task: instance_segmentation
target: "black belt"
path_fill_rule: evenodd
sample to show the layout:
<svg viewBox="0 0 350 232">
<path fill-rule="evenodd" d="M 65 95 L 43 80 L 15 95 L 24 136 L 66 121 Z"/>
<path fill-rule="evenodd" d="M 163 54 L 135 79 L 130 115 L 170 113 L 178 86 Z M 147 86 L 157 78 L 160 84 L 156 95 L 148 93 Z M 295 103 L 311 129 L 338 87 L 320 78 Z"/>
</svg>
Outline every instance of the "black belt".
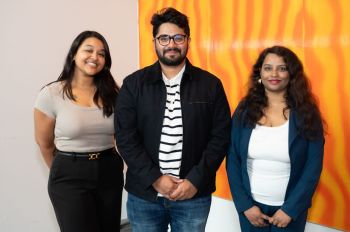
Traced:
<svg viewBox="0 0 350 232">
<path fill-rule="evenodd" d="M 64 151 L 56 150 L 55 154 L 60 155 L 76 158 L 86 158 L 89 160 L 94 160 L 98 159 L 102 156 L 109 155 L 115 155 L 116 153 L 116 152 L 115 148 L 111 148 L 106 150 L 95 152 L 68 152 Z"/>
</svg>

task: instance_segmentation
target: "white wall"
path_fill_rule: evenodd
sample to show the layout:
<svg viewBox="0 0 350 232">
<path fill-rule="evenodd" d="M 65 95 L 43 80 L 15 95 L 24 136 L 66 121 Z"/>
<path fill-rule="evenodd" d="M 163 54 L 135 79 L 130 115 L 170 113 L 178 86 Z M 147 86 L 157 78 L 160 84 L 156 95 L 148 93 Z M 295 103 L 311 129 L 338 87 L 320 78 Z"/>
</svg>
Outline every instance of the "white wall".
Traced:
<svg viewBox="0 0 350 232">
<path fill-rule="evenodd" d="M 61 71 L 65 57 L 74 38 L 83 30 L 96 30 L 105 36 L 110 46 L 113 62 L 112 71 L 119 85 L 125 76 L 138 68 L 138 27 L 137 0 L 62 0 L 58 1 L 38 0 L 1 0 L 0 7 L 0 118 L 0 231 L 9 232 L 38 232 L 59 231 L 51 204 L 46 191 L 48 171 L 43 162 L 33 137 L 33 103 L 40 88 L 45 84 L 56 79 Z M 239 224 L 236 211 L 232 202 L 214 197 L 206 231 L 234 232 L 239 230 Z M 308 223 L 306 232 L 334 232 L 336 231 Z M 121 218 L 126 218 L 125 199 Z"/>
<path fill-rule="evenodd" d="M 112 73 L 120 84 L 122 78 L 138 68 L 138 23 L 137 0 L 56 0 L 0 0 L 0 104 L 1 110 L 0 119 L 0 232 L 17 232 L 21 231 L 34 232 L 48 232 L 59 231 L 54 214 L 47 192 L 47 186 L 48 170 L 44 164 L 34 140 L 33 131 L 33 103 L 38 92 L 43 85 L 56 79 L 62 70 L 64 59 L 73 40 L 83 30 L 95 30 L 104 35 L 110 46 L 112 57 Z M 123 217 L 127 217 L 123 208 Z"/>
</svg>

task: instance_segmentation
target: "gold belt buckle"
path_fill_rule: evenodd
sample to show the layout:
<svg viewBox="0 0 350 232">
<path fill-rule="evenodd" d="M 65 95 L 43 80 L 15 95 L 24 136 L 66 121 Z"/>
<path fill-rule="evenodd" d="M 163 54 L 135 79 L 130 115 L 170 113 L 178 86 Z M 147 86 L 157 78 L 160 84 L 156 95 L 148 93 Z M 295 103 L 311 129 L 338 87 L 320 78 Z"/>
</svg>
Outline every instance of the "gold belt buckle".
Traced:
<svg viewBox="0 0 350 232">
<path fill-rule="evenodd" d="M 89 157 L 88 160 L 94 160 L 99 158 L 100 153 L 91 153 L 90 155 L 89 153 Z"/>
</svg>

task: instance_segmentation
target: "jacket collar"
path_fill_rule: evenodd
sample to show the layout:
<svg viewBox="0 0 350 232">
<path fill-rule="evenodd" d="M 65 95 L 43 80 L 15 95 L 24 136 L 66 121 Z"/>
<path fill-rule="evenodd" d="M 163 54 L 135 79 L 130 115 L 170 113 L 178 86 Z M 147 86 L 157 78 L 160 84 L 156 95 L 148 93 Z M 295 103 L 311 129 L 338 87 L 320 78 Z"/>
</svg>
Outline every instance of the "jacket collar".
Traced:
<svg viewBox="0 0 350 232">
<path fill-rule="evenodd" d="M 147 74 L 147 78 L 145 78 L 145 81 L 149 83 L 155 83 L 160 81 L 164 81 L 162 79 L 162 73 L 161 66 L 158 60 L 153 65 L 149 66 L 149 69 Z M 183 76 L 183 81 L 189 79 L 190 81 L 193 77 L 192 73 L 193 67 L 192 65 L 186 57 L 186 67 Z"/>
</svg>

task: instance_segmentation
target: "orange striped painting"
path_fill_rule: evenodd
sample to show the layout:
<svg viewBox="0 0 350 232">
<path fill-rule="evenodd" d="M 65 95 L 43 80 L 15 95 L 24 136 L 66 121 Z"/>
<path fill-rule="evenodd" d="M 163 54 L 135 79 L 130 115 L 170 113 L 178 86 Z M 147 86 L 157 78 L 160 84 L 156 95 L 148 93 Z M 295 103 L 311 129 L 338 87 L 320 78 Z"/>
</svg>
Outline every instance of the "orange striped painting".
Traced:
<svg viewBox="0 0 350 232">
<path fill-rule="evenodd" d="M 189 16 L 191 32 L 191 42 L 188 56 L 192 63 L 215 74 L 221 79 L 230 102 L 231 110 L 235 108 L 240 99 L 244 95 L 249 71 L 259 52 L 266 47 L 278 44 L 291 48 L 302 60 L 313 87 L 313 91 L 318 97 L 322 113 L 328 124 L 328 133 L 326 137 L 324 167 L 319 186 L 313 200 L 313 206 L 310 211 L 309 221 L 342 230 L 350 231 L 350 154 L 350 143 L 345 140 L 350 137 L 350 15 L 347 11 L 350 7 L 350 0 L 285 0 L 281 1 L 271 0 L 249 0 L 245 1 L 233 0 L 229 1 L 223 0 L 139 0 L 140 63 L 141 67 L 152 64 L 156 59 L 153 45 L 150 20 L 153 13 L 167 6 L 172 6 Z M 231 200 L 224 164 L 218 171 L 216 196 Z"/>
</svg>

